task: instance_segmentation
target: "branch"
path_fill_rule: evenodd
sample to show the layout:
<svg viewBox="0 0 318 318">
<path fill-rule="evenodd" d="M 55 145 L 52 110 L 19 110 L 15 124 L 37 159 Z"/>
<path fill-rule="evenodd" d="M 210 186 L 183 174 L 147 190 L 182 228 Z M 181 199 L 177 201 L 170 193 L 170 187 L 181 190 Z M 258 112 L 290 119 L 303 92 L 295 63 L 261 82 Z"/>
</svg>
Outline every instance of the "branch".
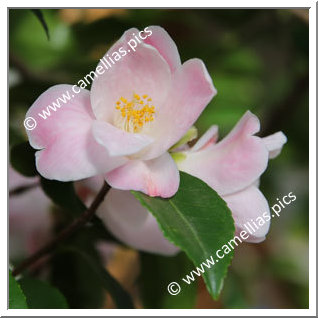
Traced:
<svg viewBox="0 0 318 318">
<path fill-rule="evenodd" d="M 106 182 L 104 184 L 89 208 L 78 218 L 72 222 L 69 226 L 62 231 L 51 241 L 35 253 L 25 260 L 18 266 L 12 271 L 12 275 L 15 276 L 19 274 L 31 265 L 47 254 L 53 251 L 60 243 L 68 238 L 91 219 L 95 213 L 98 207 L 102 202 L 110 187 Z"/>
<path fill-rule="evenodd" d="M 9 191 L 9 197 L 16 195 L 20 195 L 21 194 L 38 186 L 39 186 L 39 182 L 34 182 L 36 183 L 20 186 L 19 186 L 10 190 Z"/>
</svg>

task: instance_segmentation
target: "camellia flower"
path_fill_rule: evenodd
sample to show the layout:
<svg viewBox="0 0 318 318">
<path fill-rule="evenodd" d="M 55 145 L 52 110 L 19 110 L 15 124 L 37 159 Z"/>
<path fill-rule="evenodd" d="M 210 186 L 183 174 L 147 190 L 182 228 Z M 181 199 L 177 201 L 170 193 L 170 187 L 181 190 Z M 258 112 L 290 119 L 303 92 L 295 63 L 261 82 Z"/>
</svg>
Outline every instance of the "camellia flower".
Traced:
<svg viewBox="0 0 318 318">
<path fill-rule="evenodd" d="M 258 188 L 259 178 L 266 169 L 268 164 L 268 159 L 276 157 L 280 152 L 287 139 L 283 133 L 279 132 L 264 138 L 253 136 L 260 130 L 260 124 L 257 117 L 248 111 L 241 119 L 227 137 L 216 144 L 218 132 L 217 126 L 212 126 L 197 142 L 193 147 L 186 151 L 182 152 L 177 162 L 179 169 L 204 181 L 220 195 L 226 202 L 232 213 L 235 223 L 237 233 L 246 229 L 243 225 L 250 221 L 255 220 L 265 212 L 270 215 L 268 203 L 264 196 Z M 270 225 L 269 220 L 245 241 L 254 242 L 260 242 L 264 240 Z"/>
<path fill-rule="evenodd" d="M 235 222 L 236 234 L 245 229 L 244 224 L 261 216 L 265 212 L 269 214 L 268 202 L 258 188 L 259 178 L 266 168 L 268 163 L 268 159 L 278 156 L 283 145 L 287 140 L 283 133 L 279 132 L 264 138 L 253 136 L 259 131 L 260 123 L 256 116 L 248 111 L 241 119 L 233 130 L 221 142 L 217 143 L 218 127 L 213 125 L 190 149 L 187 145 L 181 145 L 182 152 L 174 153 L 179 169 L 201 179 L 213 188 L 227 203 L 232 213 Z M 174 255 L 179 249 L 166 240 L 161 232 L 155 219 L 129 191 L 111 189 L 105 200 L 98 209 L 97 213 L 107 227 L 119 240 L 136 249 L 166 255 Z M 245 240 L 256 243 L 263 241 L 269 229 L 270 222 L 268 221 Z M 89 183 L 95 194 L 102 184 L 102 180 L 96 185 L 97 179 L 94 187 Z"/>
<path fill-rule="evenodd" d="M 39 150 L 36 154 L 36 166 L 40 174 L 46 178 L 62 181 L 74 181 L 102 174 L 111 186 L 118 189 L 141 191 L 151 196 L 169 197 L 175 194 L 179 185 L 179 173 L 177 167 L 167 150 L 184 135 L 216 93 L 213 83 L 202 61 L 198 59 L 191 59 L 182 64 L 175 44 L 165 30 L 158 26 L 148 27 L 153 33 L 139 44 L 134 52 L 130 52 L 128 42 L 138 30 L 133 28 L 125 32 L 119 41 L 115 43 L 105 56 L 110 56 L 124 48 L 128 53 L 102 75 L 98 75 L 93 82 L 91 92 L 83 89 L 62 108 L 45 120 L 40 120 L 34 130 L 27 131 L 31 146 Z M 34 117 L 66 91 L 71 91 L 72 85 L 58 85 L 50 88 L 37 99 L 27 113 L 26 117 Z M 96 69 L 102 66 L 101 62 Z"/>
</svg>

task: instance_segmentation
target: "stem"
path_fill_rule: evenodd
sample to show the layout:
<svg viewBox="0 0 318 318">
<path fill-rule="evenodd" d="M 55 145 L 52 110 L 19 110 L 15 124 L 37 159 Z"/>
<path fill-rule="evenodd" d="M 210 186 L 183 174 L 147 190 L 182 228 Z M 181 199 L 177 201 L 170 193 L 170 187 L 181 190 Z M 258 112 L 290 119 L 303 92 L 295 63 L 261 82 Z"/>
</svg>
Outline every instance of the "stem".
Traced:
<svg viewBox="0 0 318 318">
<path fill-rule="evenodd" d="M 31 265 L 47 254 L 53 251 L 60 243 L 68 238 L 81 227 L 85 224 L 92 218 L 98 207 L 101 204 L 110 188 L 108 184 L 104 182 L 104 184 L 89 208 L 78 218 L 73 221 L 68 227 L 63 230 L 51 241 L 24 261 L 12 271 L 12 275 L 15 276 L 19 274 Z"/>
<path fill-rule="evenodd" d="M 31 184 L 17 187 L 9 191 L 9 197 L 12 196 L 21 194 L 38 186 L 39 186 L 39 182 L 38 182 Z"/>
</svg>

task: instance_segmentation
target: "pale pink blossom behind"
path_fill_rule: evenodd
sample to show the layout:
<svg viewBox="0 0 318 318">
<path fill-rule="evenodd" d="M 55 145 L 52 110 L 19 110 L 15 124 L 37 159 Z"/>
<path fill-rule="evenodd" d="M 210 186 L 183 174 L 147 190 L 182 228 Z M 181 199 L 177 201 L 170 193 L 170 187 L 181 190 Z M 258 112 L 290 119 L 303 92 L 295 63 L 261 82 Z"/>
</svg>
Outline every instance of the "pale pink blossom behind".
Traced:
<svg viewBox="0 0 318 318">
<path fill-rule="evenodd" d="M 50 199 L 46 197 L 40 186 L 36 186 L 31 188 L 23 193 L 14 195 L 9 198 L 9 260 L 21 259 L 30 255 L 35 252 L 51 239 L 52 231 L 52 227 L 53 223 L 51 218 L 50 209 Z M 18 173 L 13 168 L 9 167 L 8 172 L 9 190 L 12 190 L 22 186 L 30 186 L 40 181 L 38 177 L 25 177 Z"/>
</svg>

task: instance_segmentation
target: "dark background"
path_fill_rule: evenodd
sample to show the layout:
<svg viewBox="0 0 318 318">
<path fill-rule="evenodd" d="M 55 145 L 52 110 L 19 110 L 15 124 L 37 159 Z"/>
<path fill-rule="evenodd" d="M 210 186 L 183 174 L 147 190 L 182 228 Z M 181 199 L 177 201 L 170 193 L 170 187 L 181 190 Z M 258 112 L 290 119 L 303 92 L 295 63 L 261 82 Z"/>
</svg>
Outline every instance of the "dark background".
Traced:
<svg viewBox="0 0 318 318">
<path fill-rule="evenodd" d="M 216 302 L 212 301 L 201 280 L 188 296 L 173 302 L 166 294 L 157 291 L 164 271 L 178 272 L 178 265 L 187 262 L 182 254 L 175 258 L 168 258 L 143 254 L 127 249 L 121 249 L 107 266 L 132 294 L 138 307 L 163 308 L 308 308 L 308 192 L 309 111 L 308 102 L 308 10 L 285 10 L 262 9 L 219 10 L 113 9 L 64 9 L 60 10 L 42 10 L 50 35 L 49 41 L 44 30 L 34 13 L 29 10 L 9 10 L 9 81 L 10 147 L 27 139 L 23 125 L 25 113 L 37 97 L 51 85 L 63 83 L 74 84 L 94 68 L 109 47 L 129 28 L 134 27 L 141 29 L 150 25 L 159 25 L 165 28 L 177 44 L 182 61 L 195 57 L 201 58 L 205 63 L 219 94 L 213 99 L 196 124 L 201 134 L 213 124 L 218 124 L 221 138 L 233 127 L 246 110 L 250 110 L 260 118 L 262 129 L 260 135 L 265 136 L 280 130 L 289 138 L 280 156 L 270 162 L 267 171 L 261 179 L 261 189 L 271 205 L 279 198 L 292 191 L 298 197 L 295 202 L 282 211 L 280 218 L 274 219 L 266 241 L 260 244 L 243 244 L 237 248 L 220 300 Z M 78 303 L 73 299 L 72 307 L 87 307 L 96 305 Z M 98 290 L 93 286 L 84 285 L 88 294 Z M 112 307 L 112 303 L 107 301 L 105 306 Z M 158 270 L 153 274 L 156 265 Z"/>
</svg>

